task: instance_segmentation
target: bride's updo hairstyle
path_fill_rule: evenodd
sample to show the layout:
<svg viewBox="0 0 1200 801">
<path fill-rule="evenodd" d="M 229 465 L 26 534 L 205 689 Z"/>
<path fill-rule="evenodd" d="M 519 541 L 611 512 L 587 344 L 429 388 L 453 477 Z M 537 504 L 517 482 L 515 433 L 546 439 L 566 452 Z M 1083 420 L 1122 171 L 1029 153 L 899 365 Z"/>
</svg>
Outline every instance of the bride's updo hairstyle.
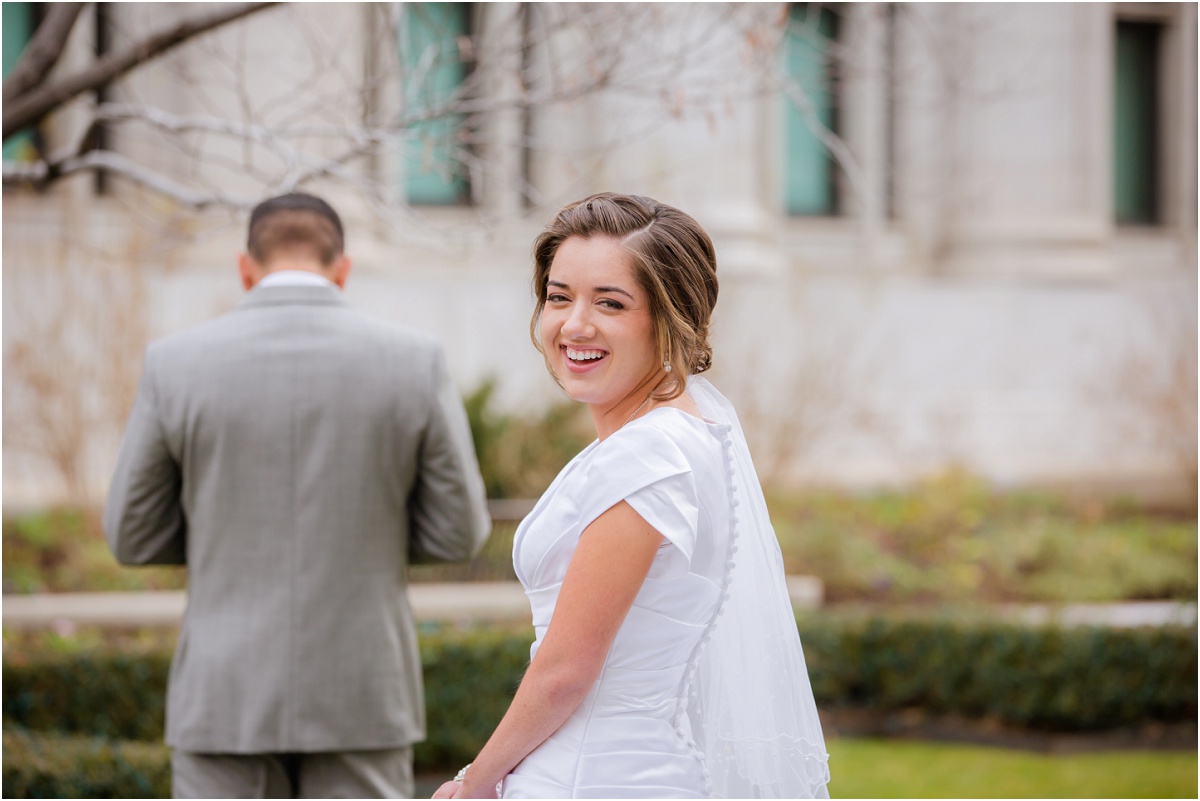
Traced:
<svg viewBox="0 0 1200 801">
<path fill-rule="evenodd" d="M 673 207 L 646 197 L 602 192 L 563 207 L 534 242 L 535 271 L 533 285 L 536 303 L 531 323 L 531 337 L 538 350 L 545 355 L 540 339 L 540 320 L 547 298 L 547 282 L 552 262 L 560 245 L 570 237 L 608 237 L 616 240 L 630 253 L 636 279 L 648 298 L 659 352 L 672 369 L 653 395 L 656 400 L 670 400 L 684 393 L 687 375 L 704 372 L 712 366 L 712 350 L 708 340 L 710 318 L 718 296 L 715 253 L 710 237 L 692 217 Z M 558 380 L 547 358 L 550 373 Z"/>
</svg>

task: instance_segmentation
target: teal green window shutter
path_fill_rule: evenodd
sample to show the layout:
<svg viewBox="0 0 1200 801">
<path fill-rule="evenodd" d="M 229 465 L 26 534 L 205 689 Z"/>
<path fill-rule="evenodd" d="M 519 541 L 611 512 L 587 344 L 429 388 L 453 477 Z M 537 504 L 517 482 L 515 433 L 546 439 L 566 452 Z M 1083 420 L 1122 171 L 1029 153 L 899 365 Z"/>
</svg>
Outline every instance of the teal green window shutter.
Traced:
<svg viewBox="0 0 1200 801">
<path fill-rule="evenodd" d="M 467 74 L 467 66 L 461 54 L 460 40 L 469 35 L 470 3 L 406 3 L 406 15 L 401 44 L 401 61 L 405 70 L 405 116 L 434 111 L 452 101 Z M 467 169 L 460 155 L 466 146 L 458 139 L 464 121 L 462 114 L 440 114 L 434 118 L 416 123 L 407 130 L 405 169 L 405 189 L 409 203 L 432 205 L 455 205 L 469 202 L 470 192 Z"/>
<path fill-rule="evenodd" d="M 1113 138 L 1113 192 L 1115 221 L 1120 224 L 1152 224 L 1160 221 L 1159 193 L 1159 101 L 1161 24 L 1122 21 L 1117 23 L 1115 50 Z"/>
<path fill-rule="evenodd" d="M 784 53 L 786 74 L 806 96 L 817 119 L 832 132 L 838 133 L 838 117 L 833 67 L 833 50 L 838 34 L 838 17 L 831 9 L 820 4 L 797 3 L 790 6 Z M 837 212 L 837 198 L 833 160 L 827 149 L 811 129 L 802 110 L 792 98 L 785 97 L 785 123 L 784 187 L 786 211 L 793 215 L 831 215 Z"/>
<path fill-rule="evenodd" d="M 3 2 L 2 7 L 2 23 L 3 29 L 2 52 L 2 66 L 3 78 L 7 79 L 18 62 L 34 31 L 33 3 L 25 2 Z M 24 130 L 9 137 L 3 144 L 3 160 L 8 161 L 31 160 L 35 158 L 32 131 Z"/>
</svg>

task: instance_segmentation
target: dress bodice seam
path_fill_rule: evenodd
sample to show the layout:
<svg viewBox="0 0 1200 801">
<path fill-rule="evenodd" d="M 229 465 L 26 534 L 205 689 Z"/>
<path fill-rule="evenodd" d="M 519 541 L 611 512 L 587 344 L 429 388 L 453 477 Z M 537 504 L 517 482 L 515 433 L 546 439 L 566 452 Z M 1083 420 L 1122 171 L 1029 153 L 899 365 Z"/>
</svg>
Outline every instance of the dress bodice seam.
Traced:
<svg viewBox="0 0 1200 801">
<path fill-rule="evenodd" d="M 600 693 L 594 689 L 581 735 L 581 740 L 586 742 L 587 734 L 593 719 L 596 705 L 599 701 Z M 575 767 L 571 790 L 573 798 L 577 798 L 580 785 L 580 773 L 583 762 L 583 752 L 581 748 L 575 759 Z M 599 675 L 593 687 L 597 688 L 603 685 L 603 680 L 608 670 L 608 661 L 611 656 L 612 646 L 606 656 Z"/>
<path fill-rule="evenodd" d="M 709 623 L 698 623 L 674 617 L 644 604 L 638 604 L 636 597 L 631 608 L 637 608 L 649 614 L 651 614 L 670 622 L 687 628 L 706 629 Z"/>
</svg>

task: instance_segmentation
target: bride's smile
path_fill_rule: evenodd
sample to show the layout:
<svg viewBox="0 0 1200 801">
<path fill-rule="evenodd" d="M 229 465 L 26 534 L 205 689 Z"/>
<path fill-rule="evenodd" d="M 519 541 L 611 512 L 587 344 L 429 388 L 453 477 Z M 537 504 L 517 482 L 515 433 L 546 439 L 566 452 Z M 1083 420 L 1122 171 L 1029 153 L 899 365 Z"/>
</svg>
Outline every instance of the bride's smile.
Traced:
<svg viewBox="0 0 1200 801">
<path fill-rule="evenodd" d="M 563 345 L 562 349 L 566 355 L 568 368 L 574 372 L 585 372 L 592 369 L 598 365 L 600 359 L 607 357 L 607 351 L 593 348 L 574 348 L 568 345 Z"/>
<path fill-rule="evenodd" d="M 550 362 L 565 391 L 571 398 L 588 404 L 596 417 L 618 425 L 644 400 L 662 374 L 662 360 L 655 341 L 654 326 L 645 293 L 635 278 L 632 256 L 617 239 L 605 236 L 569 237 L 559 247 L 550 268 L 540 330 L 544 351 L 551 355 Z"/>
</svg>

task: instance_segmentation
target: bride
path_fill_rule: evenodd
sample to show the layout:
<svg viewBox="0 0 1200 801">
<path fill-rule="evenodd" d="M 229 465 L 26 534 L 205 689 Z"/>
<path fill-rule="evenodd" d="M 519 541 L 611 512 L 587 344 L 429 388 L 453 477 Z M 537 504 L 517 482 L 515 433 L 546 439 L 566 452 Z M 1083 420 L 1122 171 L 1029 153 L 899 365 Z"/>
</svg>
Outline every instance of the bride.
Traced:
<svg viewBox="0 0 1200 801">
<path fill-rule="evenodd" d="M 710 367 L 709 320 L 719 292 L 712 240 L 688 214 L 648 198 L 604 193 L 564 207 L 536 240 L 534 289 L 538 299 L 530 331 L 553 377 L 571 398 L 589 405 L 598 437 L 565 467 L 518 529 L 514 542 L 514 568 L 531 602 L 536 635 L 529 667 L 507 712 L 475 760 L 436 793 L 434 798 L 703 797 L 827 797 L 827 756 L 784 579 L 781 556 L 736 412 L 710 383 L 696 375 Z"/>
</svg>

